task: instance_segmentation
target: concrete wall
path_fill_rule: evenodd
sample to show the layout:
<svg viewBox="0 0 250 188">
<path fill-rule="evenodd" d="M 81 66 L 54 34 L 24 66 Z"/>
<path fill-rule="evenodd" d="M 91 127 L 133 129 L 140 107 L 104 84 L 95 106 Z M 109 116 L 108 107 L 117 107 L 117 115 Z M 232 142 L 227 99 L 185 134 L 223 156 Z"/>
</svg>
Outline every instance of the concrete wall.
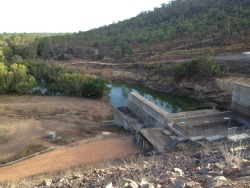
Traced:
<svg viewBox="0 0 250 188">
<path fill-rule="evenodd" d="M 128 130 L 128 125 L 129 123 L 127 119 L 123 116 L 122 115 L 116 107 L 115 109 L 114 115 L 115 117 L 115 124 L 119 127 L 124 127 L 124 129 Z"/>
<path fill-rule="evenodd" d="M 145 122 L 147 122 L 154 125 L 155 126 L 165 127 L 166 125 L 166 117 L 170 114 L 156 105 L 135 92 L 131 92 L 129 96 L 129 101 L 128 105 L 129 109 Z"/>
<path fill-rule="evenodd" d="M 243 84 L 237 83 L 236 83 L 233 85 L 233 89 L 232 98 L 231 107 L 232 111 L 245 115 L 249 117 L 250 117 L 250 85 Z"/>
</svg>

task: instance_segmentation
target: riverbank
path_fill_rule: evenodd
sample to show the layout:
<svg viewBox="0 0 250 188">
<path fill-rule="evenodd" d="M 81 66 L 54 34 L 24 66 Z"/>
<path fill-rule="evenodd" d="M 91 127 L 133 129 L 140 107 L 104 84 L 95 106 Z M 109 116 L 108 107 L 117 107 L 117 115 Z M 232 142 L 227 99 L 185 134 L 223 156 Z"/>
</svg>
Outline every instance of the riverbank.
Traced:
<svg viewBox="0 0 250 188">
<path fill-rule="evenodd" d="M 243 70 L 249 70 L 250 65 L 243 61 L 217 61 L 222 70 L 223 74 L 219 77 L 210 77 L 202 75 L 195 75 L 187 79 L 177 79 L 168 71 L 168 67 L 179 62 L 175 61 L 171 62 L 147 63 L 126 63 L 114 64 L 97 62 L 99 63 L 86 62 L 82 60 L 76 60 L 68 62 L 64 62 L 63 65 L 82 72 L 86 74 L 98 75 L 114 81 L 120 81 L 133 84 L 141 85 L 156 90 L 196 99 L 216 105 L 217 104 L 219 108 L 226 109 L 230 109 L 231 93 L 233 82 L 250 83 L 250 76 Z"/>
</svg>

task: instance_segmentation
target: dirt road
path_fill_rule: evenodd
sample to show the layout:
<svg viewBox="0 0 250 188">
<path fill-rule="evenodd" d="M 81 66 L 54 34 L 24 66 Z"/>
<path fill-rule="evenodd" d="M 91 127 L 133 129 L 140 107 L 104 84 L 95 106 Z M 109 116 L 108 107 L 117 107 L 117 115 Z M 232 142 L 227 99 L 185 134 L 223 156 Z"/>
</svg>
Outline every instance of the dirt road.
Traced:
<svg viewBox="0 0 250 188">
<path fill-rule="evenodd" d="M 0 181 L 11 179 L 16 179 L 44 173 L 51 172 L 79 165 L 83 163 L 89 163 L 117 158 L 124 157 L 131 154 L 135 154 L 139 152 L 138 148 L 132 142 L 127 136 L 122 139 L 112 138 L 108 139 L 102 138 L 96 141 L 93 141 L 89 143 L 83 142 L 73 147 L 65 146 L 57 149 L 53 151 L 21 162 L 14 165 L 9 166 L 0 168 Z"/>
</svg>

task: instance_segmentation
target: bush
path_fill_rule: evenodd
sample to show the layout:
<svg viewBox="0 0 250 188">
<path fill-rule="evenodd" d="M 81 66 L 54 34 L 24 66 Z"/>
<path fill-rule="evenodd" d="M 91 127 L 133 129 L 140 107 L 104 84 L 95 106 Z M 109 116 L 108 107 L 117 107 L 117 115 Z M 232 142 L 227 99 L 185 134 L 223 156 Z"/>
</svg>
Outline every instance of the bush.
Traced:
<svg viewBox="0 0 250 188">
<path fill-rule="evenodd" d="M 170 70 L 174 76 L 179 77 L 177 78 L 183 77 L 187 78 L 192 76 L 193 75 L 199 72 L 199 62 L 200 64 L 199 60 L 193 60 L 185 62 L 184 62 L 174 65 L 170 68 Z"/>
<path fill-rule="evenodd" d="M 59 78 L 59 80 L 60 90 L 64 92 L 66 95 L 81 96 L 82 92 L 82 87 L 81 87 L 84 81 L 84 78 L 82 74 L 78 73 L 63 73 Z"/>
<path fill-rule="evenodd" d="M 205 52 L 204 56 L 201 57 L 197 59 L 194 59 L 190 61 L 188 61 L 173 65 L 170 69 L 170 70 L 176 77 L 181 78 L 187 78 L 193 76 L 193 75 L 198 73 L 201 74 L 208 76 L 219 76 L 221 73 L 221 71 L 218 64 L 216 64 L 214 58 L 214 54 L 212 50 L 210 49 L 206 49 Z"/>
<path fill-rule="evenodd" d="M 100 98 L 106 93 L 104 92 L 108 90 L 108 87 L 106 85 L 106 81 L 104 79 L 98 78 L 94 78 L 88 77 L 84 82 L 82 86 L 83 91 L 82 96 L 85 97 Z"/>
<path fill-rule="evenodd" d="M 23 61 L 22 57 L 19 55 L 14 55 L 11 60 L 13 63 L 19 63 Z"/>
</svg>

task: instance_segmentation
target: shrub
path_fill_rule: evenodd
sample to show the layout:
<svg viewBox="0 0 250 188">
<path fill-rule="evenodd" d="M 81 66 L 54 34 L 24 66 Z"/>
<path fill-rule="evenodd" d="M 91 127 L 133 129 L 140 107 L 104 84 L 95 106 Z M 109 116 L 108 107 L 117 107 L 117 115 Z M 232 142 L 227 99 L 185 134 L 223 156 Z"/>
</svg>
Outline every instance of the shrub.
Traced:
<svg viewBox="0 0 250 188">
<path fill-rule="evenodd" d="M 23 61 L 22 57 L 19 55 L 14 55 L 11 60 L 13 63 L 19 63 Z"/>
<path fill-rule="evenodd" d="M 84 82 L 82 86 L 83 91 L 82 96 L 85 97 L 101 98 L 105 93 L 108 89 L 108 87 L 106 85 L 106 81 L 104 79 L 100 78 L 96 78 L 88 77 Z"/>
<path fill-rule="evenodd" d="M 221 71 L 218 64 L 215 63 L 213 52 L 211 49 L 206 49 L 204 56 L 201 57 L 197 59 L 194 59 L 190 61 L 188 61 L 173 65 L 170 67 L 170 71 L 178 78 L 187 78 L 193 76 L 193 75 L 198 73 L 201 74 L 208 76 L 219 76 L 221 73 Z"/>
</svg>

